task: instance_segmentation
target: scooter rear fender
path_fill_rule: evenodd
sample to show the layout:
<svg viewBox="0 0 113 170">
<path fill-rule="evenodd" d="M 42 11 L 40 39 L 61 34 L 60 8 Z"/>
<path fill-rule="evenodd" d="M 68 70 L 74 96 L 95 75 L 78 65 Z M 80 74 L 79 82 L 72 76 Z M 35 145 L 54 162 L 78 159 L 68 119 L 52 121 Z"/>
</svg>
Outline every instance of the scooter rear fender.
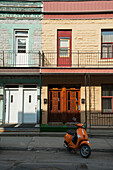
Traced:
<svg viewBox="0 0 113 170">
<path fill-rule="evenodd" d="M 88 142 L 90 141 L 82 141 L 80 144 L 80 146 L 84 144 L 86 144 L 90 146 L 92 145 Z"/>
</svg>

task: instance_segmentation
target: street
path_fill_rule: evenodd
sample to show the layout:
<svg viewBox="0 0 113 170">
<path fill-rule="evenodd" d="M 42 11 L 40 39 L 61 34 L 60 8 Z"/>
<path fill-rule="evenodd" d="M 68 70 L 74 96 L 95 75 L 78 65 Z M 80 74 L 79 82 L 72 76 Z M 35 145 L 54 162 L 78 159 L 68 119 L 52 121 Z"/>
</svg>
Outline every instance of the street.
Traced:
<svg viewBox="0 0 113 170">
<path fill-rule="evenodd" d="M 90 157 L 87 159 L 81 157 L 79 151 L 75 152 L 69 152 L 66 150 L 52 149 L 48 148 L 50 149 L 45 148 L 47 149 L 41 149 L 34 151 L 28 150 L 30 151 L 4 150 L 0 150 L 0 170 L 87 170 L 85 169 L 94 170 L 101 170 L 99 169 L 106 170 L 113 170 L 113 152 L 92 152 Z"/>
</svg>

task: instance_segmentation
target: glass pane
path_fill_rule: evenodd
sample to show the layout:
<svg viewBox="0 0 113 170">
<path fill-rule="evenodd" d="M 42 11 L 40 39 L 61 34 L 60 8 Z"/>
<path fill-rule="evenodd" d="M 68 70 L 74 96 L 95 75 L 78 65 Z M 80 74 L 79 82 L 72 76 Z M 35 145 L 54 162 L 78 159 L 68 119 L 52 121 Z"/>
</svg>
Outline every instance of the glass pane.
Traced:
<svg viewBox="0 0 113 170">
<path fill-rule="evenodd" d="M 26 50 L 20 50 L 22 49 L 18 50 L 18 53 L 26 53 Z"/>
<path fill-rule="evenodd" d="M 52 102 L 50 102 L 50 110 L 52 110 Z"/>
<path fill-rule="evenodd" d="M 50 100 L 52 100 L 52 92 L 50 92 Z"/>
<path fill-rule="evenodd" d="M 68 110 L 70 110 L 70 102 L 68 102 Z"/>
<path fill-rule="evenodd" d="M 103 99 L 102 100 L 102 104 L 103 112 L 112 112 L 112 99 L 110 98 L 105 98 Z"/>
<path fill-rule="evenodd" d="M 59 57 L 69 57 L 69 49 L 67 48 L 60 48 L 59 51 Z"/>
<path fill-rule="evenodd" d="M 26 39 L 18 39 L 18 53 L 26 53 Z"/>
<path fill-rule="evenodd" d="M 64 39 L 60 39 L 60 47 L 69 47 L 69 40 Z"/>
<path fill-rule="evenodd" d="M 29 103 L 31 103 L 31 95 L 29 95 Z"/>
<path fill-rule="evenodd" d="M 78 102 L 76 102 L 76 111 L 78 111 Z"/>
<path fill-rule="evenodd" d="M 27 35 L 28 33 L 28 31 L 15 31 L 16 36 L 17 35 L 19 34 L 23 34 Z"/>
<path fill-rule="evenodd" d="M 58 92 L 58 101 L 60 101 L 60 92 Z"/>
<path fill-rule="evenodd" d="M 102 44 L 102 58 L 107 58 L 107 44 Z"/>
<path fill-rule="evenodd" d="M 78 100 L 78 92 L 76 92 L 76 100 Z"/>
<path fill-rule="evenodd" d="M 19 45 L 23 46 L 26 46 L 26 39 L 18 39 L 18 45 L 21 46 Z"/>
<path fill-rule="evenodd" d="M 113 96 L 113 85 L 103 85 L 102 88 L 102 96 Z"/>
<path fill-rule="evenodd" d="M 60 102 L 58 102 L 58 110 L 60 110 Z"/>
<path fill-rule="evenodd" d="M 13 103 L 13 95 L 11 95 L 11 103 Z"/>
<path fill-rule="evenodd" d="M 68 100 L 70 100 L 70 92 L 68 92 Z"/>
<path fill-rule="evenodd" d="M 111 52 L 112 52 L 111 48 L 111 44 L 108 44 L 108 58 L 112 58 Z"/>
<path fill-rule="evenodd" d="M 26 48 L 26 46 L 18 46 L 18 50 L 22 49 L 23 50 L 27 49 Z"/>
<path fill-rule="evenodd" d="M 113 31 L 102 31 L 102 42 L 113 42 Z"/>
</svg>

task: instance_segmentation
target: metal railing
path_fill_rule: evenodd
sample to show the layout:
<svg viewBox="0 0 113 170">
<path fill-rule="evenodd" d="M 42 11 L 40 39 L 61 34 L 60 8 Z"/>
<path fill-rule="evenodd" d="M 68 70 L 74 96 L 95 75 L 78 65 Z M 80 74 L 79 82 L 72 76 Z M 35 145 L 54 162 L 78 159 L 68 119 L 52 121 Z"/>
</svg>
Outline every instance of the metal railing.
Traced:
<svg viewBox="0 0 113 170">
<path fill-rule="evenodd" d="M 109 67 L 113 67 L 113 58 L 107 58 L 108 56 L 112 57 L 113 55 L 108 55 L 108 53 L 94 52 L 82 52 L 78 51 L 76 52 L 72 52 L 69 56 L 67 53 L 63 53 L 59 54 L 56 52 L 47 52 L 33 51 L 29 51 L 26 53 L 18 53 L 14 51 L 0 51 L 0 67 L 41 67 L 66 67 L 85 68 L 89 68 L 93 67 L 100 68 Z"/>
<path fill-rule="evenodd" d="M 71 67 L 80 68 L 97 67 L 103 68 L 106 67 L 113 67 L 113 58 L 108 58 L 107 59 L 108 55 L 107 53 L 95 52 L 82 52 L 78 51 L 76 52 L 72 52 L 70 55 L 70 56 L 64 53 L 65 54 L 60 55 L 56 52 L 43 52 L 42 55 L 42 66 L 45 67 Z M 110 56 L 112 56 L 111 54 Z M 104 55 L 104 59 L 103 57 Z"/>
<path fill-rule="evenodd" d="M 40 63 L 41 59 L 41 53 L 38 51 L 29 51 L 25 53 L 18 53 L 15 51 L 0 51 L 0 67 L 38 67 L 42 64 Z"/>
<path fill-rule="evenodd" d="M 113 113 L 107 113 L 107 114 L 99 112 L 91 112 L 90 118 L 89 122 L 90 120 L 90 125 L 93 126 L 113 126 Z"/>
</svg>

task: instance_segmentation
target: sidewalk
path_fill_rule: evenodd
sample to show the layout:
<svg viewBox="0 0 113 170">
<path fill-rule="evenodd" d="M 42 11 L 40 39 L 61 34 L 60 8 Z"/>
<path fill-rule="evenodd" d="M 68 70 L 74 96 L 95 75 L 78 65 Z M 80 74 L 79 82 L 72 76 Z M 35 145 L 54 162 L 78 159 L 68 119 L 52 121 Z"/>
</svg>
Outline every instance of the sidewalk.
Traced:
<svg viewBox="0 0 113 170">
<path fill-rule="evenodd" d="M 64 140 L 63 133 L 54 133 L 54 135 L 51 135 L 51 133 L 42 133 L 38 136 L 0 136 L 0 149 L 20 150 L 47 150 L 51 149 L 58 150 L 65 150 L 64 144 Z M 99 138 L 91 137 L 93 138 L 89 138 L 90 144 L 91 142 L 91 147 L 92 151 L 103 152 L 113 152 L 113 137 L 103 137 Z"/>
</svg>

